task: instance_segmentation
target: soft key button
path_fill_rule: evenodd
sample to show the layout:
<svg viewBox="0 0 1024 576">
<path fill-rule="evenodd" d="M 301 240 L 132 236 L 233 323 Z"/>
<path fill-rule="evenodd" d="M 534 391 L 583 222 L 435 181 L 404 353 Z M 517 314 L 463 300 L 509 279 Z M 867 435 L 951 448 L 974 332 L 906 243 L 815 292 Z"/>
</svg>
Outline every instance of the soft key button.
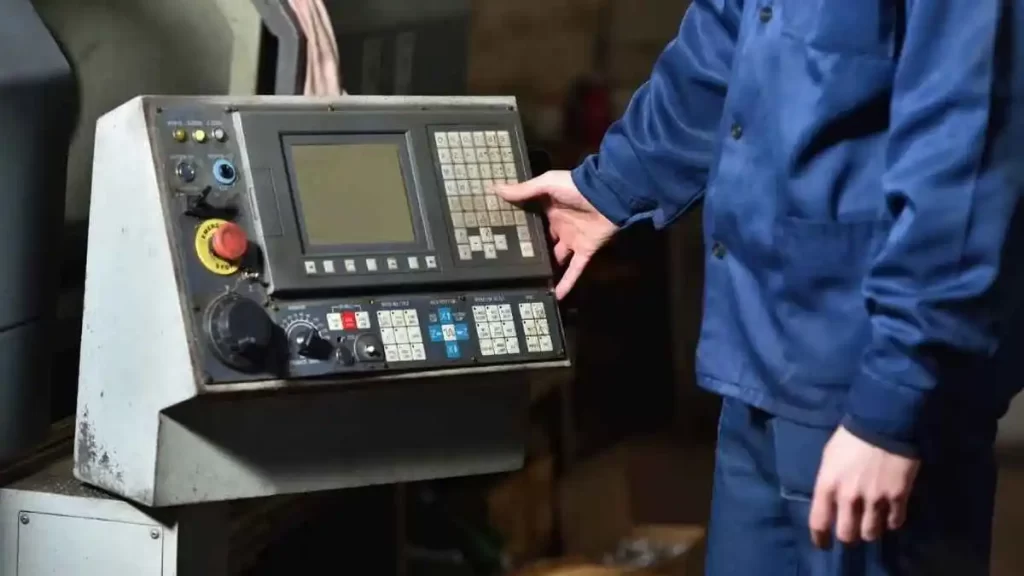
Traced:
<svg viewBox="0 0 1024 576">
<path fill-rule="evenodd" d="M 377 314 L 378 322 L 379 326 L 383 328 L 387 327 L 388 328 L 392 327 L 391 316 L 388 311 L 378 311 Z"/>
<path fill-rule="evenodd" d="M 493 344 L 494 350 L 496 355 L 503 355 L 507 353 L 507 343 L 504 338 L 494 339 Z"/>
<path fill-rule="evenodd" d="M 485 322 L 481 323 L 477 323 L 476 326 L 477 334 L 478 338 L 483 339 L 491 339 L 491 334 L 489 324 Z"/>
<path fill-rule="evenodd" d="M 414 309 L 404 310 L 405 325 L 411 327 L 418 327 L 419 325 L 418 314 L 417 310 Z"/>
<path fill-rule="evenodd" d="M 366 330 L 371 328 L 371 322 L 369 313 L 364 311 L 355 313 L 356 325 L 357 329 Z"/>
<path fill-rule="evenodd" d="M 523 326 L 525 335 L 530 336 L 537 336 L 536 321 L 534 320 L 523 320 Z"/>
<path fill-rule="evenodd" d="M 548 336 L 539 336 L 538 339 L 539 347 L 541 352 L 549 352 L 553 351 L 553 344 L 551 338 Z"/>
<path fill-rule="evenodd" d="M 400 310 L 394 310 L 390 312 L 392 326 L 397 327 L 402 327 L 406 326 L 405 316 L 404 311 Z"/>
<path fill-rule="evenodd" d="M 520 354 L 519 342 L 516 338 L 506 338 L 506 349 L 508 354 Z"/>
<path fill-rule="evenodd" d="M 407 344 L 398 344 L 399 358 L 400 361 L 407 362 L 412 360 L 412 351 L 411 347 Z"/>
<path fill-rule="evenodd" d="M 490 337 L 496 339 L 504 337 L 504 330 L 502 324 L 499 322 L 493 322 L 488 324 L 489 327 Z"/>
<path fill-rule="evenodd" d="M 343 331 L 342 316 L 340 313 L 328 313 L 327 316 L 328 328 L 332 331 Z"/>
<path fill-rule="evenodd" d="M 527 336 L 526 338 L 527 348 L 528 352 L 539 352 L 540 350 L 538 339 L 538 337 L 534 336 Z"/>
<path fill-rule="evenodd" d="M 493 341 L 490 339 L 480 339 L 480 347 L 481 355 L 486 356 L 490 356 L 494 355 Z"/>
<path fill-rule="evenodd" d="M 415 344 L 411 345 L 412 351 L 412 357 L 413 361 L 422 361 L 426 360 L 426 356 L 424 346 L 420 342 Z"/>
</svg>

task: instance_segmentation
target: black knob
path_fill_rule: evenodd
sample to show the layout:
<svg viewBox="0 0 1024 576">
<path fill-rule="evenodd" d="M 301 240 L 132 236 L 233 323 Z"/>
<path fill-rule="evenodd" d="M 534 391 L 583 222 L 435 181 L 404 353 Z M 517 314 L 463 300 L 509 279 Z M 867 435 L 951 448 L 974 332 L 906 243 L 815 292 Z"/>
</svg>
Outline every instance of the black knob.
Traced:
<svg viewBox="0 0 1024 576">
<path fill-rule="evenodd" d="M 211 347 L 220 360 L 234 369 L 245 372 L 258 372 L 267 368 L 271 356 L 275 325 L 262 306 L 251 300 L 232 293 L 218 298 L 208 306 L 205 318 L 206 331 Z"/>
<path fill-rule="evenodd" d="M 235 203 L 236 199 L 234 195 L 215 194 L 212 187 L 208 186 L 198 193 L 185 194 L 187 203 L 185 215 L 200 219 L 220 218 L 231 221 L 238 213 L 238 209 Z"/>
<path fill-rule="evenodd" d="M 354 365 L 356 361 L 355 355 L 354 354 L 347 344 L 343 344 L 337 348 L 336 359 L 337 363 L 343 366 L 349 367 Z"/>
<path fill-rule="evenodd" d="M 364 334 L 357 339 L 355 345 L 355 350 L 358 360 L 366 362 L 382 362 L 385 358 L 385 353 L 383 344 L 377 336 L 372 334 Z"/>
<path fill-rule="evenodd" d="M 190 162 L 182 161 L 176 167 L 175 173 L 181 181 L 185 183 L 190 183 L 194 181 L 196 176 L 196 172 L 195 165 Z"/>
<path fill-rule="evenodd" d="M 318 330 L 312 327 L 302 327 L 297 332 L 295 336 L 295 340 L 297 347 L 297 353 L 303 357 L 316 360 L 329 360 L 333 352 L 333 347 L 331 343 L 322 337 Z"/>
</svg>

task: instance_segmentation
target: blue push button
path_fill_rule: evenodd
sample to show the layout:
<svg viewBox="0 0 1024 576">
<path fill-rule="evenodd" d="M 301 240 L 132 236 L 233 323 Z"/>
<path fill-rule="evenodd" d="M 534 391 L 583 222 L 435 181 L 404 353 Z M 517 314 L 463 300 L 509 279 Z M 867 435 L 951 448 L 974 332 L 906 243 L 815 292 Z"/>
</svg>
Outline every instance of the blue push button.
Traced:
<svg viewBox="0 0 1024 576">
<path fill-rule="evenodd" d="M 466 323 L 455 324 L 456 339 L 460 341 L 468 341 L 470 338 L 470 334 L 468 326 Z"/>
<path fill-rule="evenodd" d="M 449 324 L 453 322 L 451 309 L 447 308 L 440 308 L 438 311 L 440 319 L 440 324 Z"/>
<path fill-rule="evenodd" d="M 449 359 L 457 359 L 461 357 L 460 347 L 457 342 L 446 342 L 446 354 Z"/>
<path fill-rule="evenodd" d="M 441 326 L 437 325 L 431 325 L 428 327 L 430 342 L 439 342 L 443 341 L 443 334 Z"/>
</svg>

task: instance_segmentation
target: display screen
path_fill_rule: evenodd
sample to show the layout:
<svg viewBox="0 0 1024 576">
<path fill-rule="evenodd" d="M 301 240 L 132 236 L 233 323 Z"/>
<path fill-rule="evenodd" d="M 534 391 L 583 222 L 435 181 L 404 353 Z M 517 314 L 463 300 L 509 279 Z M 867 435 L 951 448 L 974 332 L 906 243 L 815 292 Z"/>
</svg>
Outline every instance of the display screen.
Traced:
<svg viewBox="0 0 1024 576">
<path fill-rule="evenodd" d="M 416 240 L 413 220 L 401 163 L 402 148 L 398 144 L 384 143 L 292 145 L 290 149 L 295 183 L 308 243 L 312 246 L 329 246 L 412 243 Z"/>
</svg>

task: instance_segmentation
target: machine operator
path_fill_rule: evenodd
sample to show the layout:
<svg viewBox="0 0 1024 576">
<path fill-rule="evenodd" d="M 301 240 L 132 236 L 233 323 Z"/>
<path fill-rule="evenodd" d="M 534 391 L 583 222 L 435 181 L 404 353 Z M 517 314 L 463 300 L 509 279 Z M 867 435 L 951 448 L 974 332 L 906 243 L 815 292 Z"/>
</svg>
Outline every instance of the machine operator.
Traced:
<svg viewBox="0 0 1024 576">
<path fill-rule="evenodd" d="M 694 0 L 673 40 L 621 118 L 607 133 L 599 151 L 571 172 L 554 172 L 497 191 L 509 202 L 536 201 L 549 217 L 557 261 L 569 263 L 556 292 L 565 297 L 593 255 L 619 230 L 643 219 L 663 228 L 702 200 L 707 270 L 703 322 L 696 360 L 700 386 L 723 396 L 706 573 L 713 576 L 834 575 L 988 575 L 996 471 L 993 453 L 998 420 L 1020 387 L 1015 356 L 1021 357 L 1022 203 L 1024 166 L 1024 2 L 1016 0 L 947 0 L 872 2 L 841 0 Z"/>
</svg>

